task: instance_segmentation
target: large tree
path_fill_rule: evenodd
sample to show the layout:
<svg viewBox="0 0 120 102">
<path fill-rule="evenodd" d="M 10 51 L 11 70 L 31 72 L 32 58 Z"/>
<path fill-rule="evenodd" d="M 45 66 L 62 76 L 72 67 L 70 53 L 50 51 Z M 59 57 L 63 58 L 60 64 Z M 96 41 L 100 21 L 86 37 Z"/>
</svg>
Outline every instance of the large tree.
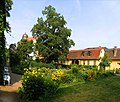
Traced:
<svg viewBox="0 0 120 102">
<path fill-rule="evenodd" d="M 2 84 L 2 80 L 3 78 L 2 79 L 3 73 L 3 67 L 5 64 L 5 36 L 4 31 L 10 32 L 8 31 L 10 31 L 10 27 L 8 22 L 6 21 L 6 17 L 10 17 L 10 13 L 9 12 L 11 9 L 12 4 L 13 4 L 12 0 L 0 0 L 0 84 Z"/>
<path fill-rule="evenodd" d="M 71 29 L 68 29 L 66 26 L 67 22 L 65 20 L 63 16 L 56 12 L 55 8 L 50 5 L 46 7 L 45 8 L 42 12 L 43 16 L 45 16 L 46 17 L 42 17 L 38 18 L 37 23 L 38 24 L 35 24 L 31 31 L 32 31 L 32 35 L 37 38 L 36 49 L 36 50 L 40 51 L 41 56 L 45 57 L 44 58 L 44 60 L 46 63 L 57 62 L 62 61 L 66 59 L 66 55 L 68 54 L 69 49 L 73 44 L 74 46 L 74 41 L 69 38 L 71 35 Z"/>
</svg>

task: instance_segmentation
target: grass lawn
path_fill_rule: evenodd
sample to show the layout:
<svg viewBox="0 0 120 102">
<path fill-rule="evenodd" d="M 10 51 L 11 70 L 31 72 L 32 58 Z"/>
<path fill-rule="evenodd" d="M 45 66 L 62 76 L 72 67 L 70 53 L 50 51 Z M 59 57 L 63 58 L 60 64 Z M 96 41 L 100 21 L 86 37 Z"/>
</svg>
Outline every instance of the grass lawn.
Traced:
<svg viewBox="0 0 120 102">
<path fill-rule="evenodd" d="M 96 80 L 98 81 L 91 81 L 84 83 L 69 87 L 60 89 L 58 94 L 53 98 L 47 99 L 43 99 L 45 100 L 41 102 L 120 102 L 120 76 L 114 76 L 112 77 L 107 78 Z"/>
</svg>

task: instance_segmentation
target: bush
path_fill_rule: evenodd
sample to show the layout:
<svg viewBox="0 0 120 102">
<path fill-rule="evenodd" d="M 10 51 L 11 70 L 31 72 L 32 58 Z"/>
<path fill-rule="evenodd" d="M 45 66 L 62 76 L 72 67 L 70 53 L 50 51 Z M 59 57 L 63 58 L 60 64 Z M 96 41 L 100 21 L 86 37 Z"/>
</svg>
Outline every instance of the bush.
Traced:
<svg viewBox="0 0 120 102">
<path fill-rule="evenodd" d="M 56 70 L 52 73 L 52 80 L 57 81 L 59 83 L 61 83 L 63 78 L 61 78 L 65 76 L 63 71 L 59 69 L 58 69 Z"/>
<path fill-rule="evenodd" d="M 23 96 L 22 98 L 26 100 L 35 100 L 39 98 L 37 97 L 48 97 L 56 93 L 57 90 L 59 86 L 57 82 L 53 81 L 50 76 L 42 72 L 46 72 L 45 71 L 45 70 L 43 71 L 43 69 L 31 68 L 25 70 L 27 71 L 25 72 L 23 77 L 22 78 L 22 82 L 23 92 L 21 96 Z M 21 91 L 18 92 L 21 94 Z"/>
<path fill-rule="evenodd" d="M 12 67 L 11 68 L 12 72 L 17 74 L 22 75 L 24 74 L 24 68 L 22 68 L 19 64 L 18 66 L 14 67 L 16 66 Z"/>
<path fill-rule="evenodd" d="M 120 68 L 117 68 L 116 70 L 116 74 L 120 74 Z"/>
<path fill-rule="evenodd" d="M 48 64 L 40 62 L 32 61 L 30 63 L 30 67 L 31 67 L 44 68 L 42 67 L 53 69 L 51 68 L 55 68 L 55 67 L 52 63 Z"/>
<path fill-rule="evenodd" d="M 66 76 L 62 78 L 63 82 L 63 83 L 67 83 L 68 84 L 74 82 L 75 78 L 76 79 L 75 75 L 71 74 L 66 74 Z"/>
<path fill-rule="evenodd" d="M 97 78 L 102 78 L 112 76 L 114 75 L 114 72 L 112 71 L 98 72 L 100 71 L 96 70 L 96 67 L 91 67 L 85 68 L 82 66 L 75 65 L 71 66 L 71 69 L 52 69 L 47 67 L 35 68 L 26 68 L 25 71 L 24 76 L 22 78 L 22 86 L 23 87 L 19 88 L 19 93 L 23 100 L 24 99 L 30 101 L 28 100 L 33 100 L 33 101 L 39 98 L 43 98 L 48 97 L 55 94 L 61 84 L 62 85 L 69 86 L 69 84 L 72 84 L 85 81 L 88 80 L 95 80 Z"/>
<path fill-rule="evenodd" d="M 103 71 L 105 72 L 98 71 L 97 74 L 97 79 L 102 78 L 110 77 L 115 75 L 114 72 L 115 71 Z"/>
<path fill-rule="evenodd" d="M 83 68 L 84 69 L 79 70 L 79 72 L 84 80 L 92 80 L 96 78 L 96 71 L 95 71 L 91 69 L 87 69 Z"/>
<path fill-rule="evenodd" d="M 18 65 L 12 65 L 11 68 L 12 72 L 18 74 L 23 75 L 24 73 L 24 68 L 28 68 L 29 66 L 29 61 L 24 62 L 26 61 L 23 62 L 22 60 Z"/>
<path fill-rule="evenodd" d="M 78 74 L 79 68 L 78 70 L 78 65 L 75 64 L 71 66 L 72 72 L 74 74 Z"/>
</svg>

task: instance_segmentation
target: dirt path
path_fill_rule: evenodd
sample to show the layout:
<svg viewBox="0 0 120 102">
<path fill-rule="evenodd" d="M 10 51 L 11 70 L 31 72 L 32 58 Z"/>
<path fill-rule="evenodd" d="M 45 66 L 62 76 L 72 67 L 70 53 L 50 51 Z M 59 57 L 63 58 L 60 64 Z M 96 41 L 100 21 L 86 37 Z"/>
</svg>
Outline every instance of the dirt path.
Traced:
<svg viewBox="0 0 120 102">
<path fill-rule="evenodd" d="M 21 83 L 20 78 L 21 80 L 21 75 L 19 75 L 11 73 L 11 85 L 9 86 L 0 86 L 0 102 L 20 102 L 19 98 L 18 97 L 18 87 L 22 86 L 21 85 Z"/>
</svg>

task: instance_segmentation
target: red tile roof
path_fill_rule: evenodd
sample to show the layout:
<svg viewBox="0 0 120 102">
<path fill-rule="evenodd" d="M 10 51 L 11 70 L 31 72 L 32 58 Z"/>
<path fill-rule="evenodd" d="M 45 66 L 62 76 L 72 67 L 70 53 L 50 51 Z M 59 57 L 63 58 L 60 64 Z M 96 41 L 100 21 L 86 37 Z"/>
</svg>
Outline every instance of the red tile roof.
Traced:
<svg viewBox="0 0 120 102">
<path fill-rule="evenodd" d="M 114 54 L 114 48 L 112 49 L 108 49 L 106 52 L 108 56 L 108 59 L 113 60 L 118 60 L 119 59 L 120 61 L 120 48 L 117 48 L 117 52 L 115 57 Z"/>
<path fill-rule="evenodd" d="M 97 47 L 95 48 L 89 48 L 81 50 L 70 50 L 68 56 L 67 54 L 67 59 L 98 59 L 100 54 L 100 51 L 105 48 L 101 47 Z M 84 57 L 83 55 L 84 52 Z"/>
<path fill-rule="evenodd" d="M 32 37 L 28 37 L 27 39 L 28 41 L 32 41 L 36 39 Z"/>
</svg>

